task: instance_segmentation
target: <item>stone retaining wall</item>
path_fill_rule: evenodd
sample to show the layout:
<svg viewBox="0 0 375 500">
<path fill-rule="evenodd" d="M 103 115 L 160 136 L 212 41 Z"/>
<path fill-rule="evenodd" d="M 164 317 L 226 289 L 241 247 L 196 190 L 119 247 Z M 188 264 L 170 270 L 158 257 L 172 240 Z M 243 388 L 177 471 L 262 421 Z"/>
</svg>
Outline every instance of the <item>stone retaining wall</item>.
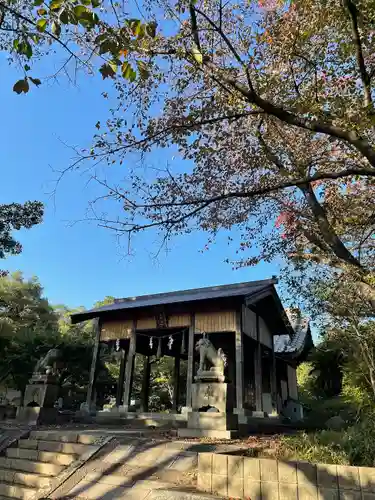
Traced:
<svg viewBox="0 0 375 500">
<path fill-rule="evenodd" d="M 198 459 L 198 490 L 224 497 L 257 500 L 375 500 L 375 468 L 346 466 L 322 464 L 312 464 L 305 462 L 286 462 L 265 458 L 249 458 L 240 456 L 209 453 L 200 453 Z"/>
</svg>

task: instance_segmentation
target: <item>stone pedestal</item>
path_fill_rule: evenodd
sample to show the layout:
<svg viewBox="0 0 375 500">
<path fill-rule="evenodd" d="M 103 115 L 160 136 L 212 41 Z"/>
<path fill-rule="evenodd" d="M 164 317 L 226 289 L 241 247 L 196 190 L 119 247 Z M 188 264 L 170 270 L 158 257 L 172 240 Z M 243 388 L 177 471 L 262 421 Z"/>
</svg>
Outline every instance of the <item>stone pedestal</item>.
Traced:
<svg viewBox="0 0 375 500">
<path fill-rule="evenodd" d="M 208 437 L 220 439 L 232 439 L 238 432 L 238 416 L 233 413 L 234 393 L 233 385 L 222 382 L 217 382 L 217 377 L 215 382 L 197 382 L 192 385 L 192 411 L 188 412 L 187 427 L 178 430 L 178 437 Z"/>
<path fill-rule="evenodd" d="M 59 387 L 56 383 L 56 379 L 51 374 L 44 374 L 34 373 L 28 385 L 26 386 L 24 398 L 24 405 L 17 410 L 17 420 L 21 422 L 27 422 L 35 424 L 40 423 L 53 423 L 57 421 L 58 410 L 54 406 L 59 394 Z"/>
<path fill-rule="evenodd" d="M 59 386 L 54 384 L 44 384 L 38 383 L 36 384 L 28 384 L 25 389 L 24 404 L 25 407 L 36 407 L 53 408 L 56 401 L 58 397 L 59 391 Z"/>
<path fill-rule="evenodd" d="M 234 390 L 232 384 L 216 382 L 200 382 L 192 384 L 192 410 L 197 411 L 210 407 L 215 408 L 220 412 L 224 413 L 233 410 L 234 402 Z"/>
<path fill-rule="evenodd" d="M 193 378 L 197 382 L 218 382 L 223 383 L 225 379 L 225 377 L 223 371 L 219 368 L 213 367 L 209 370 L 198 370 L 197 374 L 198 375 Z"/>
</svg>

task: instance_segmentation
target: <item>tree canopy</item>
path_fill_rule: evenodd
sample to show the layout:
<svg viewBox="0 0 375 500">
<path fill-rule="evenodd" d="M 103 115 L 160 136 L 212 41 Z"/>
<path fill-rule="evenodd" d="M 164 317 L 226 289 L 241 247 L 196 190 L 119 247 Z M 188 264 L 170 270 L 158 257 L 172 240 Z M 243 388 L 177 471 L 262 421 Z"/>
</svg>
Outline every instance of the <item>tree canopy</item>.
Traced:
<svg viewBox="0 0 375 500">
<path fill-rule="evenodd" d="M 23 204 L 16 203 L 6 204 L 0 204 L 0 259 L 4 259 L 7 255 L 18 254 L 22 251 L 22 247 L 21 243 L 14 239 L 12 232 L 24 228 L 28 229 L 42 221 L 43 213 L 43 204 L 37 201 L 30 201 Z M 0 275 L 4 273 L 0 268 Z"/>
<path fill-rule="evenodd" d="M 86 161 L 93 162 L 92 177 L 102 186 L 104 196 L 91 205 L 92 219 L 120 234 L 130 235 L 148 229 L 160 230 L 164 243 L 174 235 L 198 229 L 209 232 L 209 243 L 220 231 L 238 228 L 240 237 L 232 242 L 239 258 L 229 258 L 235 266 L 247 266 L 281 257 L 299 271 L 299 277 L 315 277 L 315 272 L 339 275 L 373 311 L 375 306 L 374 277 L 374 187 L 375 165 L 373 80 L 375 75 L 374 9 L 371 2 L 354 0 L 306 1 L 263 0 L 238 3 L 210 0 L 203 2 L 174 0 L 146 1 L 141 6 L 130 3 L 58 1 L 44 2 L 37 0 L 20 11 L 21 3 L 3 4 L 4 23 L 16 23 L 15 31 L 3 33 L 18 61 L 33 60 L 34 49 L 41 57 L 48 44 L 55 44 L 78 64 L 114 80 L 113 91 L 118 100 L 105 124 L 96 123 L 98 131 L 91 148 L 80 153 L 72 168 Z M 163 169 L 151 163 L 153 152 L 168 147 L 182 159 L 175 168 L 173 161 Z M 103 161 L 120 170 L 122 182 L 116 182 L 110 172 L 105 178 L 93 166 Z M 110 199 L 118 205 L 110 218 L 104 205 Z M 20 42 L 26 37 L 33 50 L 33 54 Z M 138 8 L 142 22 L 131 16 Z M 295 280 L 296 274 L 288 273 L 289 282 Z M 139 165 L 149 171 L 145 176 Z"/>
</svg>

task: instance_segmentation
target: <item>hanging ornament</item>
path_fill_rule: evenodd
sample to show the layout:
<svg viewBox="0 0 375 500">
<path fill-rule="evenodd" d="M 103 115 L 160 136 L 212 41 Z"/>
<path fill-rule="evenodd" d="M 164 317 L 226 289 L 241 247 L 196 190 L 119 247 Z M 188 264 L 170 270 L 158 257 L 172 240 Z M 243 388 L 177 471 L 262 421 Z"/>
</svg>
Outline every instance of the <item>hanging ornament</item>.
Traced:
<svg viewBox="0 0 375 500">
<path fill-rule="evenodd" d="M 149 346 L 152 351 L 153 348 L 153 337 L 150 337 L 149 342 Z"/>
<path fill-rule="evenodd" d="M 181 345 L 181 354 L 185 354 L 185 331 L 183 331 Z"/>
<path fill-rule="evenodd" d="M 157 355 L 156 353 L 157 358 L 161 358 L 162 354 L 161 347 L 161 337 L 159 337 L 158 342 Z"/>
<path fill-rule="evenodd" d="M 117 353 L 120 349 L 120 340 L 118 339 L 116 339 L 116 346 L 115 348 Z"/>
<path fill-rule="evenodd" d="M 171 334 L 169 337 L 168 343 L 168 347 L 170 351 L 172 348 L 172 347 L 174 340 Z"/>
</svg>

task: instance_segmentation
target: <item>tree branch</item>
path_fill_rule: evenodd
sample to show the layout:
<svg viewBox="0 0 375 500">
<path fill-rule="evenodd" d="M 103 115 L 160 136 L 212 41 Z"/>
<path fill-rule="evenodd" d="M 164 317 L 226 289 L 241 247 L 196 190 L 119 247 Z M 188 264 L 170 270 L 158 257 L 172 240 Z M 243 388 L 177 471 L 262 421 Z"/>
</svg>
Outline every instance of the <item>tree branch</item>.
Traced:
<svg viewBox="0 0 375 500">
<path fill-rule="evenodd" d="M 151 208 L 159 208 L 178 207 L 199 205 L 198 210 L 202 210 L 213 203 L 225 200 L 239 198 L 251 198 L 263 195 L 291 187 L 297 187 L 320 180 L 332 180 L 340 178 L 347 177 L 354 175 L 361 175 L 375 177 L 375 169 L 364 169 L 350 168 L 339 172 L 323 173 L 317 173 L 311 176 L 305 178 L 286 181 L 273 186 L 268 186 L 248 191 L 236 191 L 225 193 L 209 198 L 203 198 L 178 202 L 169 202 L 142 204 L 138 204 L 129 200 L 126 195 L 118 192 L 116 194 L 123 199 L 130 202 L 133 209 Z M 159 221 L 154 225 L 162 225 L 169 220 Z M 149 227 L 149 224 L 145 226 L 139 226 L 140 230 Z M 195 208 L 190 216 L 196 213 Z M 111 190 L 115 191 L 114 189 L 110 188 Z"/>
<path fill-rule="evenodd" d="M 329 222 L 325 211 L 317 199 L 311 184 L 301 184 L 299 187 L 303 194 L 305 199 L 309 206 L 319 227 L 324 240 L 338 258 L 339 258 L 358 268 L 362 268 L 360 263 L 350 252 L 345 246 L 331 226 Z"/>
<path fill-rule="evenodd" d="M 353 41 L 356 51 L 356 57 L 359 71 L 364 89 L 364 107 L 372 107 L 373 104 L 371 92 L 371 79 L 369 74 L 367 71 L 365 64 L 362 47 L 358 24 L 358 11 L 356 5 L 350 0 L 343 0 L 343 5 L 347 10 L 349 14 L 351 22 L 352 29 Z"/>
<path fill-rule="evenodd" d="M 375 167 L 375 151 L 366 139 L 360 138 L 354 130 L 348 131 L 337 126 L 330 122 L 319 120 L 297 115 L 260 97 L 254 90 L 249 89 L 244 85 L 230 76 L 223 73 L 212 61 L 204 60 L 203 63 L 207 69 L 216 74 L 219 73 L 222 80 L 231 86 L 236 90 L 249 102 L 256 105 L 266 113 L 277 118 L 286 123 L 317 133 L 322 133 L 345 141 L 354 146 L 363 156 L 367 158 L 371 165 Z"/>
</svg>

